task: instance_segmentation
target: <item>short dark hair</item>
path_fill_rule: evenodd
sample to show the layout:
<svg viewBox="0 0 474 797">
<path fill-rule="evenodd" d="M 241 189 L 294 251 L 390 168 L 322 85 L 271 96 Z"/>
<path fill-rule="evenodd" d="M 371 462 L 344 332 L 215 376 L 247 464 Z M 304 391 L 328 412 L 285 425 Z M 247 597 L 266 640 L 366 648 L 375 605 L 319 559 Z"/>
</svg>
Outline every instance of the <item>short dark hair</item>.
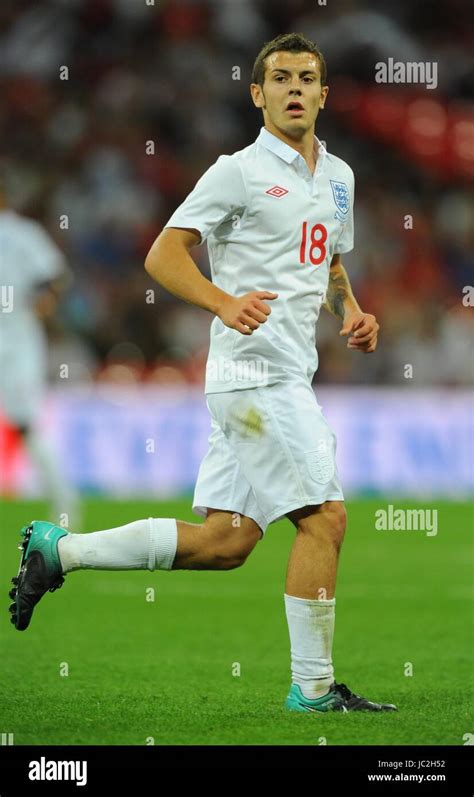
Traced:
<svg viewBox="0 0 474 797">
<path fill-rule="evenodd" d="M 327 69 L 325 59 L 322 53 L 314 42 L 305 37 L 303 33 L 289 33 L 277 36 L 272 40 L 264 44 L 255 61 L 252 72 L 252 82 L 262 86 L 264 82 L 265 72 L 265 59 L 271 54 L 277 51 L 302 52 L 307 52 L 312 53 L 318 57 L 321 69 L 321 86 L 327 85 Z"/>
</svg>

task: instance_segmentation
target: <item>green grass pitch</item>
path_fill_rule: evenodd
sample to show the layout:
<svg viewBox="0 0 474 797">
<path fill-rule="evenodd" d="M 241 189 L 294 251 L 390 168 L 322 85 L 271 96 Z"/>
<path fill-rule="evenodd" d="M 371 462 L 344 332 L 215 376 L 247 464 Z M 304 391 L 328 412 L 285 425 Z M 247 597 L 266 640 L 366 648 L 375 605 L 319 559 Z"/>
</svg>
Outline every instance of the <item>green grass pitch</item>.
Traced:
<svg viewBox="0 0 474 797">
<path fill-rule="evenodd" d="M 242 568 L 226 572 L 77 571 L 68 575 L 61 590 L 45 596 L 36 609 L 30 626 L 23 634 L 13 629 L 8 614 L 10 578 L 17 573 L 20 553 L 17 548 L 20 527 L 32 519 L 44 517 L 44 504 L 31 502 L 4 502 L 1 509 L 0 568 L 1 590 L 0 638 L 1 664 L 0 732 L 14 734 L 14 745 L 154 744 L 415 745 L 463 745 L 465 735 L 474 732 L 470 703 L 472 632 L 472 506 L 459 503 L 437 503 L 438 535 L 431 537 L 420 531 L 375 531 L 374 512 L 390 504 L 413 509 L 417 504 L 377 500 L 348 502 L 349 521 L 338 574 L 334 655 L 336 679 L 372 699 L 397 703 L 399 713 L 379 716 L 361 713 L 316 715 L 287 713 L 282 707 L 290 684 L 288 635 L 283 599 L 286 565 L 295 530 L 287 520 L 272 525 Z M 85 501 L 85 530 L 111 528 L 149 515 L 196 520 L 188 499 L 172 502 L 90 500 Z M 155 589 L 154 601 L 147 600 L 148 588 Z"/>
</svg>

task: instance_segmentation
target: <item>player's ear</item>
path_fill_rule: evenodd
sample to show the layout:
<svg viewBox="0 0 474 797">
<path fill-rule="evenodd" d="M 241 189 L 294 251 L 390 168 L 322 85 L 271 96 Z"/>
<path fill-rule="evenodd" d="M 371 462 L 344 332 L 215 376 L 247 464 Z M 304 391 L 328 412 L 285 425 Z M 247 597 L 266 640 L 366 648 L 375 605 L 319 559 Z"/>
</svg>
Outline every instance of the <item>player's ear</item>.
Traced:
<svg viewBox="0 0 474 797">
<path fill-rule="evenodd" d="M 253 83 L 249 85 L 252 98 L 254 105 L 258 108 L 264 108 L 265 102 L 261 86 L 258 84 Z"/>
<path fill-rule="evenodd" d="M 327 96 L 329 92 L 329 88 L 327 85 L 322 87 L 320 99 L 319 103 L 319 107 L 320 109 L 324 109 Z"/>
</svg>

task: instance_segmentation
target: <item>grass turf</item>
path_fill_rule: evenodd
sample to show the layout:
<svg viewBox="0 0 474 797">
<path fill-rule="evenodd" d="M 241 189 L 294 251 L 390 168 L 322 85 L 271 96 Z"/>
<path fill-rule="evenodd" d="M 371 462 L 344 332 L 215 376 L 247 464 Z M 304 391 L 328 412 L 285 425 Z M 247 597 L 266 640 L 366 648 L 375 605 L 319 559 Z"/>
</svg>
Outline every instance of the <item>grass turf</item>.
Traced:
<svg viewBox="0 0 474 797">
<path fill-rule="evenodd" d="M 374 512 L 390 503 L 379 500 L 348 502 L 349 522 L 339 568 L 334 656 L 336 679 L 369 698 L 397 703 L 400 712 L 386 715 L 360 713 L 316 715 L 287 713 L 282 707 L 289 687 L 289 644 L 283 598 L 286 564 L 295 530 L 287 520 L 272 525 L 242 568 L 225 572 L 77 571 L 68 575 L 61 591 L 46 595 L 36 609 L 29 629 L 19 634 L 10 623 L 8 614 L 10 578 L 17 573 L 20 553 L 17 548 L 20 527 L 34 518 L 46 517 L 43 503 L 4 502 L 1 510 L 0 579 L 3 609 L 0 615 L 1 680 L 0 731 L 14 734 L 14 745 L 151 744 L 194 744 L 463 745 L 463 735 L 473 731 L 469 692 L 472 633 L 472 505 L 438 502 L 438 535 L 429 538 L 423 531 L 375 531 Z M 111 528 L 142 517 L 178 517 L 196 522 L 188 499 L 174 502 L 120 502 L 92 499 L 85 502 L 85 529 Z M 155 590 L 154 601 L 147 600 L 149 587 Z M 396 503 L 396 507 L 416 507 L 416 503 Z M 413 675 L 405 675 L 411 662 Z"/>
</svg>

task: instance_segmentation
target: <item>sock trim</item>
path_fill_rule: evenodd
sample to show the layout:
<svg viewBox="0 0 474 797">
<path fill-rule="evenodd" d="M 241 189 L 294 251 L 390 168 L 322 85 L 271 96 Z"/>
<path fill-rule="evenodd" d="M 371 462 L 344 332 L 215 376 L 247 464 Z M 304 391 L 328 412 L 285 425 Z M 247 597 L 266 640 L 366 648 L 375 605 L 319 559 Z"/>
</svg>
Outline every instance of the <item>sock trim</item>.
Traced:
<svg viewBox="0 0 474 797">
<path fill-rule="evenodd" d="M 319 605 L 323 606 L 325 605 L 329 606 L 336 605 L 336 598 L 334 597 L 331 599 L 311 599 L 301 598 L 284 593 L 284 598 L 292 601 L 296 601 L 311 605 Z"/>
<path fill-rule="evenodd" d="M 149 556 L 148 569 L 152 571 L 156 569 L 171 570 L 176 555 L 177 547 L 177 520 L 168 518 L 148 518 L 150 529 L 150 551 Z"/>
</svg>

